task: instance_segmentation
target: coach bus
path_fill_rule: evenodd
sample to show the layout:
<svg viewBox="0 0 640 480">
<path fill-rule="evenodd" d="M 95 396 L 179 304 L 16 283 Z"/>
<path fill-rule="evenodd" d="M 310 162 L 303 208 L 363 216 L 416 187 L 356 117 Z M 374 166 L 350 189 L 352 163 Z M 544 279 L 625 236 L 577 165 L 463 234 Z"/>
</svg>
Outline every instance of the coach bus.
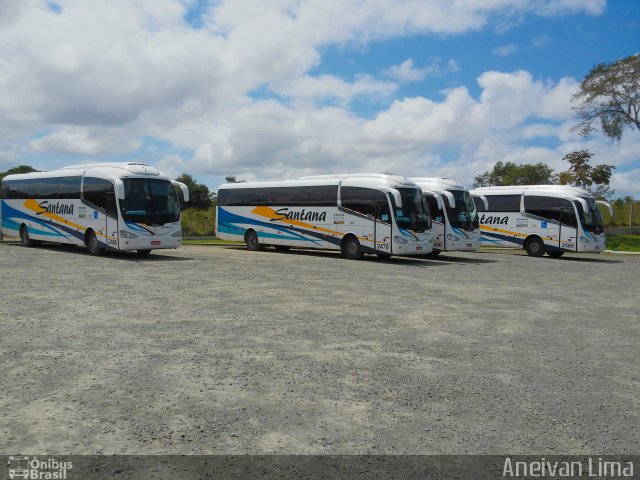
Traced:
<svg viewBox="0 0 640 480">
<path fill-rule="evenodd" d="M 184 184 L 172 181 L 153 167 L 138 163 L 103 163 L 71 166 L 56 171 L 9 175 L 3 179 L 0 188 L 1 231 L 4 235 L 18 237 L 24 246 L 31 247 L 42 241 L 81 245 L 85 245 L 91 255 L 100 255 L 107 249 L 135 251 L 143 255 L 150 253 L 153 249 L 177 248 L 181 242 L 180 205 L 175 186 L 182 190 L 186 202 L 190 193 Z"/>
<path fill-rule="evenodd" d="M 533 185 L 531 186 L 513 186 L 485 187 L 471 190 L 471 194 L 484 196 L 487 200 L 487 207 L 479 198 L 474 197 L 479 214 L 483 245 L 504 247 L 523 248 L 530 256 L 539 257 L 545 254 L 558 258 L 566 252 L 586 252 L 601 253 L 605 247 L 605 237 L 602 217 L 596 204 L 604 204 L 612 212 L 611 205 L 605 202 L 596 201 L 588 191 L 575 187 L 559 185 Z"/>
<path fill-rule="evenodd" d="M 244 241 L 249 250 L 258 250 L 266 246 L 273 246 L 279 250 L 286 250 L 292 247 L 340 250 L 346 259 L 360 259 L 365 254 L 375 254 L 385 259 L 393 255 L 411 255 L 429 253 L 432 249 L 430 218 L 424 208 L 421 191 L 417 185 L 404 177 L 388 174 L 346 174 L 305 177 L 296 180 L 226 184 L 219 187 L 216 223 L 217 236 L 222 239 Z"/>
<path fill-rule="evenodd" d="M 475 204 L 468 190 L 453 179 L 437 177 L 409 178 L 420 187 L 431 214 L 433 229 L 433 251 L 428 255 L 437 256 L 443 251 L 478 251 L 481 245 L 481 239 L 479 219 Z"/>
</svg>

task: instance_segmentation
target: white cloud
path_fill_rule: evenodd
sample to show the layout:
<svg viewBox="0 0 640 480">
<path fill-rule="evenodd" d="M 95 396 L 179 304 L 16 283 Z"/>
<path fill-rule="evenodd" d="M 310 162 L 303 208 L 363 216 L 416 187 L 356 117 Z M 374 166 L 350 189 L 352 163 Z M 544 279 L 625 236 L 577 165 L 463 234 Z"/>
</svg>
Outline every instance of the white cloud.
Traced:
<svg viewBox="0 0 640 480">
<path fill-rule="evenodd" d="M 493 53 L 498 56 L 505 57 L 510 55 L 514 53 L 518 50 L 517 46 L 513 44 L 508 44 L 510 45 L 505 45 L 497 47 L 493 50 Z"/>
<path fill-rule="evenodd" d="M 383 75 L 403 83 L 417 82 L 424 80 L 428 75 L 443 76 L 449 73 L 456 72 L 460 69 L 456 62 L 452 59 L 447 62 L 446 66 L 442 66 L 440 58 L 436 57 L 431 59 L 431 63 L 423 67 L 416 67 L 414 63 L 413 59 L 407 59 L 400 64 L 389 67 L 383 71 Z"/>
<path fill-rule="evenodd" d="M 29 147 L 32 151 L 39 152 L 53 152 L 74 155 L 85 155 L 89 156 L 96 155 L 113 154 L 115 155 L 125 153 L 140 146 L 140 141 L 118 131 L 113 131 L 110 133 L 101 132 L 94 134 L 89 130 L 82 128 L 68 128 L 63 130 L 58 130 L 38 138 L 32 139 L 29 143 Z"/>
<path fill-rule="evenodd" d="M 143 136 L 169 143 L 173 153 L 160 152 L 150 160 L 171 174 L 240 175 L 244 178 L 275 178 L 336 171 L 388 170 L 409 174 L 446 174 L 467 182 L 498 160 L 559 162 L 566 149 L 585 142 L 570 131 L 571 110 L 569 100 L 577 82 L 569 77 L 555 82 L 535 78 L 528 72 L 486 72 L 478 77 L 479 95 L 462 86 L 445 91 L 440 98 L 410 97 L 397 99 L 388 105 L 376 104 L 367 118 L 353 113 L 354 100 L 383 101 L 397 94 L 399 85 L 460 70 L 456 62 L 432 57 L 425 64 L 402 56 L 377 79 L 376 72 L 357 72 L 348 78 L 329 73 L 314 75 L 326 47 L 355 48 L 389 38 L 420 34 L 457 34 L 496 26 L 498 18 L 508 23 L 519 22 L 524 15 L 600 14 L 605 0 L 469 0 L 450 2 L 435 0 L 274 0 L 212 1 L 202 16 L 202 28 L 192 28 L 183 18 L 193 0 L 58 0 L 60 11 L 53 11 L 39 0 L 0 1 L 0 166 L 32 154 L 58 153 L 91 156 L 117 155 L 137 149 Z M 616 161 L 634 163 L 633 144 L 613 154 L 604 139 L 592 139 L 593 151 L 612 154 Z M 544 137 L 560 145 L 546 148 L 528 146 L 527 141 Z M 264 88 L 263 97 L 252 92 Z"/>
</svg>

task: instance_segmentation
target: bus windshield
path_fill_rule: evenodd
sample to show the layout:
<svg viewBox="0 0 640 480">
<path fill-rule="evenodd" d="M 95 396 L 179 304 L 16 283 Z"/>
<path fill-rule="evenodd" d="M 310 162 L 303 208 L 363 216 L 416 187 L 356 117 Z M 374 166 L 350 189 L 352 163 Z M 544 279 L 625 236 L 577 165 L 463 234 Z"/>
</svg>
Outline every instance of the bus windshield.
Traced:
<svg viewBox="0 0 640 480">
<path fill-rule="evenodd" d="M 128 222 L 133 222 L 151 225 L 160 225 L 179 221 L 180 217 L 179 201 L 172 183 L 166 180 L 154 179 L 131 178 L 123 180 L 125 191 L 125 199 L 120 201 L 120 208 L 123 219 Z"/>
<path fill-rule="evenodd" d="M 399 228 L 409 229 L 418 232 L 423 232 L 429 228 L 429 218 L 424 208 L 421 190 L 416 188 L 398 188 L 402 201 L 402 208 L 397 208 L 392 194 L 391 197 L 396 222 Z"/>
<path fill-rule="evenodd" d="M 450 205 L 447 198 L 443 198 L 446 209 L 449 222 L 451 226 L 467 230 L 479 229 L 479 218 L 475 204 L 469 192 L 464 190 L 448 190 L 453 195 L 455 202 L 455 206 L 453 209 Z"/>
<path fill-rule="evenodd" d="M 604 232 L 603 221 L 600 211 L 597 207 L 596 202 L 593 198 L 582 198 L 586 201 L 588 208 L 586 212 L 580 202 L 575 202 L 583 229 L 594 234 L 600 234 Z"/>
</svg>

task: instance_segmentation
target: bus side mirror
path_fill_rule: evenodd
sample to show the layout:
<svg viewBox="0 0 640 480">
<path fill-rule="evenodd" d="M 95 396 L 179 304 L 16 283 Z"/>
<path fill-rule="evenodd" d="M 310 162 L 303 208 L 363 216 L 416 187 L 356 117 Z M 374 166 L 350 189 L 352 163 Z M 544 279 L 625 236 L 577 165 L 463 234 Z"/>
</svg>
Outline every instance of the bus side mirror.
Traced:
<svg viewBox="0 0 640 480">
<path fill-rule="evenodd" d="M 479 198 L 483 203 L 485 208 L 485 210 L 488 210 L 489 209 L 488 202 L 487 198 L 485 196 L 477 194 L 472 194 L 471 196 L 475 198 Z"/>
<path fill-rule="evenodd" d="M 610 214 L 610 218 L 612 222 L 613 216 L 613 209 L 611 204 L 605 201 L 601 201 L 600 200 L 596 201 L 596 204 L 601 205 L 602 205 L 608 208 Z"/>
<path fill-rule="evenodd" d="M 116 198 L 120 200 L 124 200 L 125 198 L 125 189 L 124 184 L 120 179 L 116 179 L 115 182 L 115 188 Z"/>
<path fill-rule="evenodd" d="M 450 207 L 453 209 L 455 208 L 455 198 L 451 192 L 444 190 L 446 191 L 442 191 L 442 193 L 447 199 Z"/>
<path fill-rule="evenodd" d="M 180 188 L 183 194 L 184 200 L 185 203 L 189 202 L 189 191 L 187 185 L 181 182 L 176 181 L 172 181 L 173 185 Z"/>
<path fill-rule="evenodd" d="M 397 208 L 401 208 L 402 206 L 402 199 L 399 191 L 394 189 L 391 189 L 390 192 L 392 194 L 395 204 Z"/>
</svg>

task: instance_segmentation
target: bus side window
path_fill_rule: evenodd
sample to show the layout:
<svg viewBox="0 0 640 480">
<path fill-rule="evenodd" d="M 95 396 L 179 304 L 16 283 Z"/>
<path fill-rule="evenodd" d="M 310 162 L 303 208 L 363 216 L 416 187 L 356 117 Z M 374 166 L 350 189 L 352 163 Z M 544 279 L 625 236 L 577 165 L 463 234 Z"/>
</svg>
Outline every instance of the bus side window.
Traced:
<svg viewBox="0 0 640 480">
<path fill-rule="evenodd" d="M 525 211 L 530 214 L 549 220 L 560 222 L 560 215 L 561 199 L 556 197 L 536 196 L 525 195 L 524 200 Z"/>
<path fill-rule="evenodd" d="M 520 203 L 521 195 L 487 195 L 486 198 L 488 199 L 489 207 L 488 211 L 497 212 L 520 212 Z"/>
<path fill-rule="evenodd" d="M 114 186 L 109 180 L 90 177 L 85 177 L 83 185 L 83 198 L 97 209 L 102 210 L 111 216 L 116 217 L 117 215 Z"/>
<path fill-rule="evenodd" d="M 561 209 L 560 214 L 560 221 L 562 224 L 570 226 L 577 229 L 577 220 L 574 208 L 572 203 L 566 199 L 562 199 Z"/>
<path fill-rule="evenodd" d="M 437 201 L 434 195 L 430 194 L 425 194 L 424 197 L 426 199 L 429 210 L 431 212 L 432 220 L 442 224 L 444 220 L 444 214 L 442 209 L 438 207 Z"/>
<path fill-rule="evenodd" d="M 371 217 L 376 217 L 376 207 L 383 201 L 375 193 L 382 193 L 372 189 L 360 187 L 341 187 L 341 202 L 343 207 Z M 382 210 L 379 214 L 381 219 L 382 215 L 389 215 L 388 204 L 386 210 Z M 384 200 L 386 204 L 386 196 Z"/>
</svg>

